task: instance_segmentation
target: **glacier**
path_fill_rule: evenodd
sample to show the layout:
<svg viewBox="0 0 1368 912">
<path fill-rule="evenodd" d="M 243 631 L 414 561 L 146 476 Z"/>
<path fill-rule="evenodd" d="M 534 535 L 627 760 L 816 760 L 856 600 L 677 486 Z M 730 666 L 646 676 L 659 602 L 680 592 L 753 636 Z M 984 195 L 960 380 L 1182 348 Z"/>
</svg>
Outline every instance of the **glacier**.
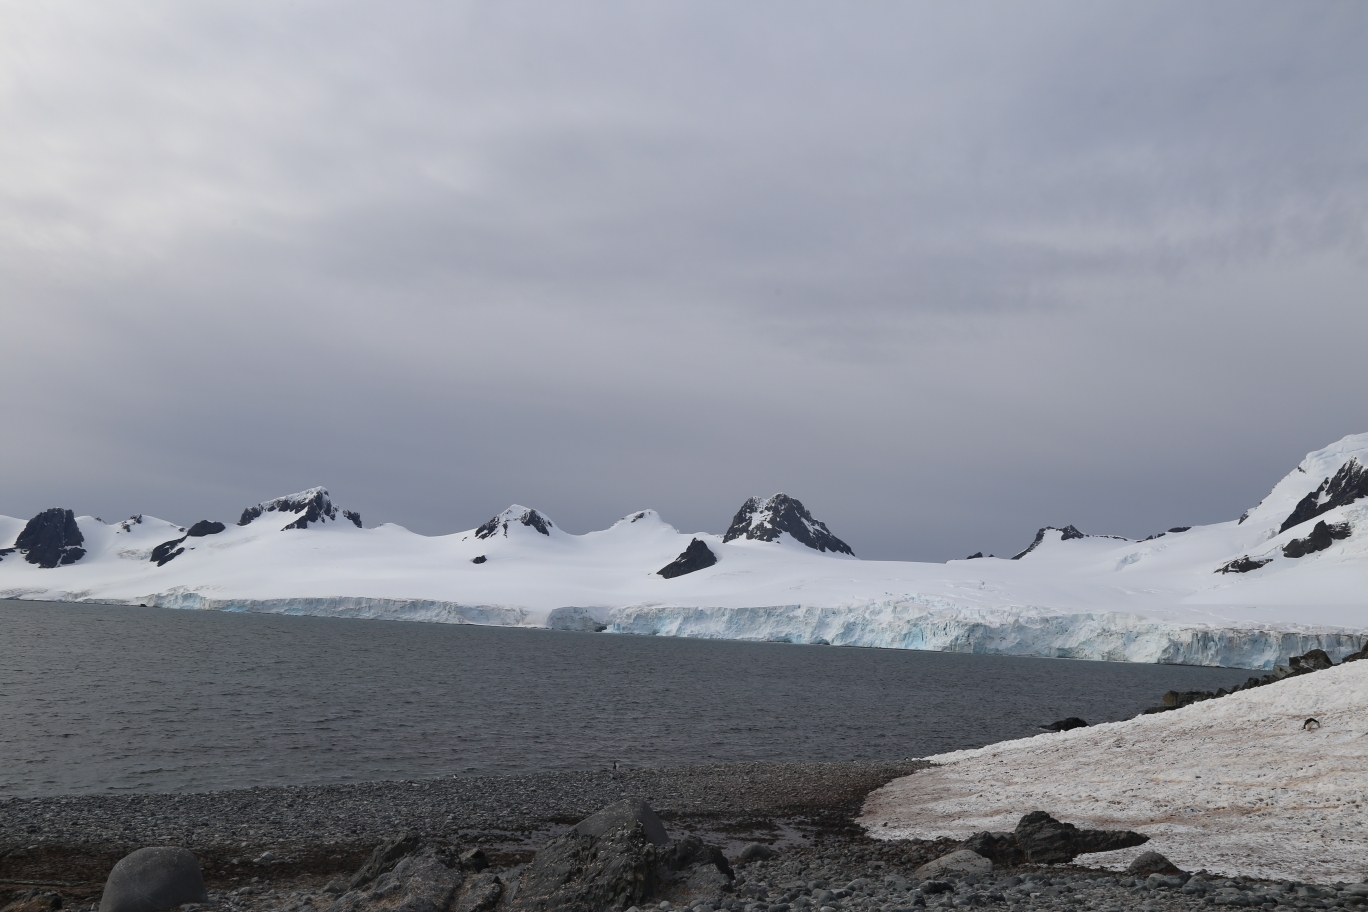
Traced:
<svg viewBox="0 0 1368 912">
<path fill-rule="evenodd" d="M 1141 541 L 1046 527 L 1017 559 L 980 558 L 939 563 L 861 560 L 793 497 L 749 498 L 725 534 L 679 532 L 652 509 L 632 512 L 609 528 L 580 535 L 568 533 L 537 510 L 514 504 L 475 529 L 437 536 L 421 536 L 393 523 L 364 528 L 359 515 L 336 505 L 324 487 L 248 506 L 236 524 L 204 520 L 185 526 L 141 514 L 113 524 L 65 511 L 41 524 L 52 541 L 37 546 L 32 521 L 0 516 L 0 597 L 200 610 L 221 610 L 847 646 L 1265 668 L 1317 647 L 1336 657 L 1358 650 L 1368 636 L 1368 501 L 1362 466 L 1368 465 L 1368 434 L 1350 436 L 1305 457 L 1259 504 L 1229 522 L 1171 530 Z M 658 574 L 697 539 L 717 562 L 667 580 Z M 1327 523 L 1335 535 L 1312 535 L 1316 523 Z"/>
</svg>

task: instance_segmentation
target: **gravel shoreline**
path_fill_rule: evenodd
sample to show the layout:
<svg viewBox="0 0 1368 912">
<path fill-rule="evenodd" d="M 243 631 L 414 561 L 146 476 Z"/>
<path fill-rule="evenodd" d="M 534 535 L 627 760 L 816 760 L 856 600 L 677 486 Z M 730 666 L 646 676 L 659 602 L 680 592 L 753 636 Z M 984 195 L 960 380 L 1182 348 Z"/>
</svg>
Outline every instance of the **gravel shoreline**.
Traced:
<svg viewBox="0 0 1368 912">
<path fill-rule="evenodd" d="M 992 907 L 1007 910 L 1185 910 L 1225 904 L 1288 910 L 1368 905 L 1368 889 L 1211 878 L 1132 878 L 1070 866 L 1002 868 L 985 875 L 919 882 L 915 868 L 960 846 L 953 840 L 874 841 L 854 823 L 866 795 L 891 780 L 928 767 L 924 760 L 889 763 L 770 763 L 252 789 L 209 793 L 55 797 L 0 800 L 0 902 L 34 889 L 58 892 L 66 910 L 93 909 L 111 865 L 126 853 L 144 845 L 167 844 L 186 846 L 200 857 L 211 893 L 209 908 L 229 912 L 326 912 L 338 898 L 328 885 L 358 869 L 375 845 L 405 831 L 483 849 L 504 881 L 512 885 L 536 849 L 594 811 L 625 796 L 647 798 L 673 835 L 697 834 L 735 858 L 742 845 L 756 840 L 775 849 L 774 858 L 735 865 L 737 879 L 728 891 L 678 901 L 693 912 L 894 912 L 917 908 Z"/>
</svg>

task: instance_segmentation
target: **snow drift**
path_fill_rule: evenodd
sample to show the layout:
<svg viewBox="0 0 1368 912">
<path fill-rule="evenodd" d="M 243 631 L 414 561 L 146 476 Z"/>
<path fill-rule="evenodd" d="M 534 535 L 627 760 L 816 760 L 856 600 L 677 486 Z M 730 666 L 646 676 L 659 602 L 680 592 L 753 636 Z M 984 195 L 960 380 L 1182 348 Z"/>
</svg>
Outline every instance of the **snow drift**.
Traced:
<svg viewBox="0 0 1368 912">
<path fill-rule="evenodd" d="M 1368 625 L 1368 443 L 1368 434 L 1351 436 L 1310 455 L 1240 519 L 1197 528 L 1176 527 L 1139 542 L 1065 528 L 1044 527 L 1015 559 L 981 558 L 940 564 L 861 560 L 797 499 L 781 494 L 745 502 L 724 535 L 679 532 L 652 510 L 632 512 L 609 528 L 581 535 L 568 534 L 539 510 L 515 504 L 474 529 L 430 538 L 389 523 L 365 529 L 358 513 L 340 508 L 323 487 L 250 505 L 233 524 L 206 518 L 188 527 L 141 515 L 112 524 L 57 507 L 27 521 L 0 516 L 0 597 L 525 626 L 640 634 L 1266 668 L 1317 647 L 1338 658 L 1361 647 Z"/>
</svg>

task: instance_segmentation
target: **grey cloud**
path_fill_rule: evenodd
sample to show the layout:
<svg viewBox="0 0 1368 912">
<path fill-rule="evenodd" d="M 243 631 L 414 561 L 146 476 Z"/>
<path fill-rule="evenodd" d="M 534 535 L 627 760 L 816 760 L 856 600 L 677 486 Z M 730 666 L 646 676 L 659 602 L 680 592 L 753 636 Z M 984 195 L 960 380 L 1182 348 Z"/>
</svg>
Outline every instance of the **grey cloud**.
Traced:
<svg viewBox="0 0 1368 912">
<path fill-rule="evenodd" d="M 0 11 L 0 205 L 0 272 L 6 292 L 5 427 L 3 513 L 26 516 L 54 503 L 107 516 L 141 510 L 186 522 L 320 482 L 368 518 L 437 533 L 472 526 L 512 500 L 535 505 L 578 532 L 649 505 L 683 528 L 720 530 L 745 495 L 783 490 L 800 497 L 862 556 L 935 559 L 1020 548 L 1046 522 L 1129 535 L 1238 516 L 1307 450 L 1368 427 L 1352 375 L 1368 315 L 1362 304 L 1368 215 L 1366 71 L 1358 46 L 1368 15 L 1359 4 L 1059 4 L 856 7 L 792 4 L 111 4 Z"/>
</svg>

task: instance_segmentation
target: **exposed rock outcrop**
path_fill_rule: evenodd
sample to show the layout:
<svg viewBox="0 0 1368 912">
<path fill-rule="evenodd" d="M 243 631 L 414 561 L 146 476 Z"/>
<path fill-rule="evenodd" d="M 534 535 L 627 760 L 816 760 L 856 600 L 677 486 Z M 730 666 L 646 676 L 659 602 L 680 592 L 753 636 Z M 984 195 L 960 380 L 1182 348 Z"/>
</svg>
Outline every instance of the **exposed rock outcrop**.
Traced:
<svg viewBox="0 0 1368 912">
<path fill-rule="evenodd" d="M 1272 558 L 1257 559 L 1244 555 L 1217 568 L 1215 572 L 1222 573 L 1244 573 L 1256 570 L 1272 562 Z"/>
<path fill-rule="evenodd" d="M 1334 541 L 1350 538 L 1353 529 L 1348 522 L 1330 525 L 1322 520 L 1317 522 L 1308 536 L 1288 542 L 1283 548 L 1283 556 L 1290 558 L 1299 558 L 1329 548 Z"/>
<path fill-rule="evenodd" d="M 1011 560 L 1019 560 L 1036 549 L 1044 540 L 1045 534 L 1050 531 L 1060 531 L 1062 541 L 1081 539 L 1087 537 L 1072 525 L 1068 525 L 1064 527 L 1043 527 L 1037 533 L 1032 543 L 1023 551 L 1013 556 Z"/>
<path fill-rule="evenodd" d="M 475 534 L 478 539 L 488 539 L 501 532 L 506 538 L 510 523 L 520 524 L 549 537 L 550 531 L 554 524 L 536 510 L 515 505 L 492 518 L 477 528 Z"/>
<path fill-rule="evenodd" d="M 769 498 L 753 497 L 748 499 L 737 513 L 723 538 L 726 543 L 740 538 L 763 541 L 775 541 L 784 533 L 806 546 L 822 552 L 829 551 L 853 556 L 853 551 L 848 545 L 832 534 L 825 524 L 815 519 L 799 500 L 779 492 Z"/>
<path fill-rule="evenodd" d="M 719 889 L 733 878 L 730 868 L 720 850 L 691 836 L 671 841 L 658 817 L 644 801 L 625 799 L 599 811 L 539 851 L 522 875 L 513 908 L 535 912 L 601 912 L 606 909 L 622 910 L 664 892 Z"/>
<path fill-rule="evenodd" d="M 51 508 L 36 515 L 28 522 L 15 540 L 14 547 L 23 553 L 26 562 L 48 569 L 74 563 L 85 556 L 86 551 L 78 546 L 85 541 L 71 509 Z"/>
<path fill-rule="evenodd" d="M 1359 463 L 1357 457 L 1351 457 L 1339 469 L 1334 476 L 1324 479 L 1318 488 L 1304 497 L 1280 526 L 1279 533 L 1338 507 L 1352 503 L 1361 498 L 1368 497 L 1368 468 Z"/>
<path fill-rule="evenodd" d="M 337 521 L 339 510 L 332 502 L 328 491 L 320 486 L 299 493 L 273 499 L 244 509 L 237 525 L 245 526 L 270 513 L 292 514 L 296 517 L 281 529 L 307 529 L 310 524 Z M 341 511 L 344 518 L 361 528 L 361 516 L 353 511 Z"/>
<path fill-rule="evenodd" d="M 657 571 L 658 575 L 667 579 L 674 578 L 708 568 L 717 563 L 717 557 L 701 539 L 694 538 L 689 545 L 674 561 Z"/>
<path fill-rule="evenodd" d="M 1148 841 L 1149 836 L 1131 831 L 1080 829 L 1072 824 L 1059 821 L 1044 811 L 1036 811 L 1022 817 L 1013 834 L 1027 862 L 1034 864 L 1065 864 L 1082 854 L 1111 851 L 1141 845 Z"/>
</svg>

